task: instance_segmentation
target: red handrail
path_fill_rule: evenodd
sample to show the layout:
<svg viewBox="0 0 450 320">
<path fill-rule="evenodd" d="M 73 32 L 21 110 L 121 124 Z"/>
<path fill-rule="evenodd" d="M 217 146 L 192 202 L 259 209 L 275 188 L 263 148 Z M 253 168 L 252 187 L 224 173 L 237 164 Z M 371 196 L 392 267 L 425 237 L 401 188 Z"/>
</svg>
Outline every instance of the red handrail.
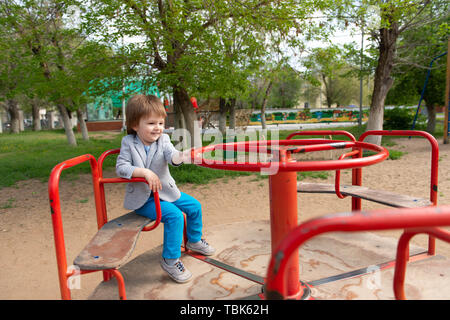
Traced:
<svg viewBox="0 0 450 320">
<path fill-rule="evenodd" d="M 352 141 L 356 141 L 356 138 L 349 132 L 342 130 L 312 130 L 310 131 L 303 131 L 295 132 L 289 135 L 286 139 L 290 139 L 296 136 L 305 135 L 343 135 L 349 137 Z M 339 188 L 340 180 L 340 170 L 336 170 L 335 185 L 336 195 L 340 198 L 346 198 L 340 192 Z M 352 152 L 348 153 L 344 156 L 340 156 L 339 160 L 343 160 L 346 157 L 351 155 L 355 158 L 362 158 L 362 150 L 359 148 L 355 148 Z M 359 199 L 355 197 L 352 197 L 352 208 L 354 207 L 353 203 L 357 203 Z M 357 169 L 353 168 L 352 171 L 352 181 L 356 175 Z M 351 182 L 355 185 L 355 180 Z"/>
<path fill-rule="evenodd" d="M 352 141 L 356 141 L 356 138 L 350 133 L 346 131 L 340 130 L 322 130 L 324 131 L 318 130 L 312 130 L 310 131 L 300 131 L 292 133 L 286 138 L 288 140 L 295 136 L 306 135 L 320 135 L 318 136 L 325 135 L 343 135 L 349 137 Z"/>
<path fill-rule="evenodd" d="M 338 197 L 342 199 L 346 197 L 340 193 L 340 170 L 336 170 L 335 181 L 335 192 Z M 360 155 L 360 150 L 353 150 L 353 151 L 343 154 L 339 157 L 339 160 L 341 160 L 347 157 L 352 156 Z"/>
<path fill-rule="evenodd" d="M 293 230 L 284 238 L 273 252 L 269 265 L 267 274 L 265 296 L 269 299 L 281 299 L 286 297 L 287 292 L 285 280 L 286 266 L 289 259 L 293 252 L 304 243 L 314 237 L 323 233 L 340 231 L 345 232 L 351 232 L 383 230 L 414 228 L 420 228 L 420 232 L 425 233 L 429 233 L 446 241 L 450 241 L 449 235 L 438 229 L 428 229 L 430 228 L 450 225 L 450 205 L 437 207 L 433 206 L 418 208 L 393 208 L 378 210 L 367 212 L 352 212 L 330 215 L 310 220 L 300 225 Z M 405 252 L 407 248 L 406 242 L 410 240 L 406 236 L 401 240 L 402 246 L 398 251 L 398 255 L 403 257 L 403 260 L 399 259 L 400 263 L 406 263 L 407 258 Z M 396 278 L 397 284 L 397 288 L 402 285 L 401 280 L 404 275 L 404 266 L 399 265 Z"/>
<path fill-rule="evenodd" d="M 407 262 L 409 259 L 409 242 L 413 236 L 423 233 L 428 235 L 450 243 L 450 232 L 437 228 L 425 228 L 427 229 L 415 230 L 406 230 L 402 235 L 399 240 L 397 248 L 396 263 L 394 275 L 394 292 L 396 299 L 401 300 L 405 300 L 406 298 L 404 290 L 404 285 L 406 269 Z"/>
<path fill-rule="evenodd" d="M 370 135 L 393 136 L 420 136 L 426 138 L 431 145 L 431 162 L 430 185 L 430 201 L 435 207 L 437 204 L 438 176 L 439 149 L 439 145 L 436 139 L 430 134 L 428 132 L 412 130 L 370 130 L 363 133 L 358 140 L 362 142 L 366 137 Z M 362 186 L 362 168 L 358 168 L 353 171 L 352 180 L 354 185 Z M 435 241 L 432 236 L 429 239 L 428 252 L 431 256 L 435 254 Z M 356 198 L 352 204 L 352 210 L 361 210 L 361 199 Z"/>
<path fill-rule="evenodd" d="M 394 136 L 421 136 L 425 138 L 430 142 L 432 150 L 431 158 L 430 193 L 430 201 L 435 205 L 437 205 L 438 172 L 439 152 L 439 145 L 436 139 L 430 134 L 428 132 L 411 130 L 371 130 L 363 133 L 358 140 L 362 142 L 367 136 L 371 135 Z M 361 183 L 361 177 L 359 177 L 359 183 Z M 361 169 L 358 170 L 361 172 Z"/>
<path fill-rule="evenodd" d="M 68 268 L 62 219 L 61 212 L 61 205 L 59 193 L 59 182 L 62 171 L 87 161 L 91 162 L 90 163 L 94 192 L 94 196 L 96 209 L 97 225 L 99 230 L 107 221 L 106 204 L 105 200 L 104 183 L 111 183 L 138 182 L 147 182 L 144 178 L 123 179 L 121 178 L 103 178 L 103 174 L 102 167 L 104 159 L 109 155 L 120 152 L 120 149 L 113 149 L 105 152 L 100 156 L 98 162 L 92 155 L 88 154 L 83 155 L 61 162 L 54 167 L 51 172 L 48 185 L 49 200 L 50 204 L 55 245 L 61 296 L 65 300 L 71 298 L 70 291 L 67 282 L 68 278 L 73 275 L 73 272 L 69 272 Z M 104 281 L 109 280 L 111 275 L 115 276 L 118 282 L 119 288 L 119 293 L 121 298 L 126 298 L 122 277 L 118 271 L 113 269 L 103 270 Z M 161 209 L 159 196 L 159 192 L 154 192 L 157 219 L 152 225 L 144 227 L 142 231 L 149 231 L 154 229 L 160 224 L 161 218 Z M 87 273 L 81 270 L 81 274 Z"/>
<path fill-rule="evenodd" d="M 130 179 L 118 178 L 103 178 L 103 168 L 102 170 L 103 163 L 106 157 L 110 155 L 120 153 L 120 148 L 114 149 L 108 150 L 101 154 L 98 160 L 99 181 L 101 194 L 102 210 L 103 210 L 102 214 L 104 218 L 105 224 L 107 220 L 107 215 L 105 198 L 104 185 L 106 183 L 122 183 L 137 182 L 141 182 L 148 183 L 144 178 L 134 178 Z M 155 201 L 156 215 L 156 220 L 152 225 L 144 227 L 141 231 L 150 231 L 155 229 L 160 224 L 161 220 L 161 208 L 159 195 L 158 191 L 154 192 L 153 193 Z"/>
<path fill-rule="evenodd" d="M 367 143 L 356 141 L 342 141 L 318 139 L 294 140 L 283 140 L 251 141 L 228 143 L 206 146 L 198 148 L 193 151 L 193 162 L 200 166 L 217 169 L 241 171 L 258 171 L 265 169 L 276 167 L 278 171 L 317 171 L 347 169 L 371 165 L 385 160 L 389 155 L 387 150 L 383 147 Z M 377 152 L 376 154 L 365 157 L 361 157 L 350 159 L 338 160 L 334 160 L 290 162 L 275 161 L 267 162 L 246 162 L 224 161 L 204 158 L 201 154 L 218 150 L 231 150 L 248 151 L 257 150 L 260 152 L 270 151 L 268 147 L 277 146 L 286 146 L 293 145 L 303 146 L 298 148 L 298 152 L 305 152 L 330 150 L 346 148 L 361 149 L 365 149 Z"/>
<path fill-rule="evenodd" d="M 65 247 L 64 234 L 61 213 L 61 206 L 59 192 L 59 182 L 62 171 L 69 168 L 87 161 L 90 162 L 94 191 L 94 195 L 96 199 L 98 198 L 100 193 L 98 180 L 99 180 L 97 161 L 91 154 L 86 154 L 65 161 L 58 164 L 52 169 L 49 180 L 48 186 L 49 198 L 52 221 L 56 254 L 61 295 L 62 299 L 70 299 L 70 291 L 67 284 L 68 277 L 72 274 L 68 272 L 66 252 Z M 102 212 L 100 205 L 102 205 L 96 201 L 97 222 L 101 223 L 100 217 Z"/>
</svg>

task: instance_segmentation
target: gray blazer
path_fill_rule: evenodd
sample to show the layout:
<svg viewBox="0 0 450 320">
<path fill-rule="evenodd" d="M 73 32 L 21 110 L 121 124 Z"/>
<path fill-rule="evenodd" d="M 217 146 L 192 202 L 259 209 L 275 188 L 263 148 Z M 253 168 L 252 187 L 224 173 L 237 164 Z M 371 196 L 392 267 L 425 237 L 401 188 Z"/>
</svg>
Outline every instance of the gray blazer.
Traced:
<svg viewBox="0 0 450 320">
<path fill-rule="evenodd" d="M 117 159 L 116 166 L 116 172 L 118 176 L 122 178 L 131 179 L 133 171 L 137 167 L 151 169 L 159 178 L 162 185 L 162 190 L 159 190 L 160 199 L 170 202 L 174 202 L 180 198 L 181 194 L 176 185 L 175 181 L 170 174 L 168 164 L 174 165 L 171 160 L 174 152 L 178 152 L 172 144 L 168 135 L 164 134 L 156 141 L 151 145 L 147 155 L 144 146 L 144 145 L 137 135 L 129 134 L 122 139 L 120 153 Z M 140 208 L 148 199 L 152 192 L 147 183 L 141 182 L 127 183 L 124 204 L 125 209 L 134 210 Z"/>
</svg>

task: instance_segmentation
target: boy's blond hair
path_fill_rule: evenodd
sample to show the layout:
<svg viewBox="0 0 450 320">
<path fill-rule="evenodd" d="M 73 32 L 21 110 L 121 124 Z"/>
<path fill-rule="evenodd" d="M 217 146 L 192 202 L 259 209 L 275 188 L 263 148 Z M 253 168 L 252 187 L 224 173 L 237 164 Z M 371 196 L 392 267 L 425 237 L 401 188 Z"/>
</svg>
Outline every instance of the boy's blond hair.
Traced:
<svg viewBox="0 0 450 320">
<path fill-rule="evenodd" d="M 167 114 L 163 104 L 159 98 L 153 95 L 138 94 L 130 98 L 127 103 L 126 110 L 126 118 L 127 134 L 136 134 L 136 131 L 132 128 L 138 125 L 141 118 L 145 116 L 155 115 L 160 117 L 166 118 Z"/>
</svg>

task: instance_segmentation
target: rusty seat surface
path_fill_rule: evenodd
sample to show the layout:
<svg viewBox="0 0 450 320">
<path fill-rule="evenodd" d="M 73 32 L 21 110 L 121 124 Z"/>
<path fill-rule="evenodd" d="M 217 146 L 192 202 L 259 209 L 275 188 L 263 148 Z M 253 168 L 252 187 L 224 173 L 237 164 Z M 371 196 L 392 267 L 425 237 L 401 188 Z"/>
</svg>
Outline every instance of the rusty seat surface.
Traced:
<svg viewBox="0 0 450 320">
<path fill-rule="evenodd" d="M 79 266 L 81 270 L 98 270 L 118 268 L 126 262 L 131 256 L 140 233 L 145 226 L 153 220 L 137 214 L 133 211 L 110 221 L 103 226 L 75 259 L 74 265 Z"/>
<path fill-rule="evenodd" d="M 395 193 L 387 191 L 375 190 L 363 186 L 347 185 L 341 185 L 340 190 L 341 194 L 347 196 L 351 196 L 375 202 L 393 207 L 402 208 L 424 207 L 432 205 L 432 202 L 426 199 L 410 196 Z M 335 194 L 335 184 L 297 182 L 297 191 L 303 193 L 326 193 Z"/>
</svg>

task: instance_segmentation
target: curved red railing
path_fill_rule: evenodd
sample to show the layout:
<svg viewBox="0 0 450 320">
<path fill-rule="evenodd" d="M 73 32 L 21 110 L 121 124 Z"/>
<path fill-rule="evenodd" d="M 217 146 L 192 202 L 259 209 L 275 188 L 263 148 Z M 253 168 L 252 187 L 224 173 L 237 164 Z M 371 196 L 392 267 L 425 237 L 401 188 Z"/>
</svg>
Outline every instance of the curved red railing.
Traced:
<svg viewBox="0 0 450 320">
<path fill-rule="evenodd" d="M 292 253 L 304 243 L 314 237 L 323 233 L 340 231 L 345 232 L 352 232 L 399 229 L 419 228 L 416 230 L 408 231 L 399 241 L 396 270 L 394 284 L 397 298 L 404 298 L 403 283 L 408 255 L 408 242 L 412 236 L 418 233 L 427 233 L 444 240 L 450 242 L 450 233 L 436 228 L 437 226 L 450 226 L 450 205 L 437 207 L 433 206 L 420 208 L 406 208 L 396 209 L 392 208 L 367 212 L 352 212 L 330 215 L 310 220 L 300 225 L 294 229 L 282 240 L 274 251 L 271 257 L 267 274 L 265 295 L 267 299 L 282 299 L 287 296 L 286 273 L 287 263 Z"/>
<path fill-rule="evenodd" d="M 277 167 L 279 171 L 318 171 L 356 168 L 375 164 L 384 160 L 388 157 L 389 153 L 384 147 L 357 141 L 351 141 L 316 139 L 299 140 L 294 139 L 290 140 L 278 140 L 256 141 L 235 142 L 212 145 L 198 148 L 193 150 L 193 162 L 197 165 L 216 169 L 242 171 L 259 171 L 262 169 Z M 276 148 L 280 148 L 280 155 L 284 152 L 298 153 L 331 150 L 349 148 L 365 149 L 377 152 L 376 154 L 365 157 L 339 160 L 307 161 L 282 161 L 289 158 L 280 157 L 279 161 L 261 162 L 250 162 L 226 161 L 204 158 L 202 154 L 218 150 L 249 152 L 259 152 L 273 154 Z M 298 146 L 283 150 L 282 146 Z"/>
<path fill-rule="evenodd" d="M 286 138 L 287 140 L 291 139 L 296 136 L 300 136 L 311 135 L 309 136 L 317 135 L 321 136 L 326 135 L 343 135 L 349 137 L 352 141 L 356 141 L 356 138 L 350 133 L 346 131 L 340 130 L 312 130 L 308 131 L 301 131 L 295 132 L 291 134 Z"/>
<path fill-rule="evenodd" d="M 439 145 L 436 139 L 430 134 L 428 132 L 412 130 L 370 130 L 363 133 L 357 141 L 364 141 L 365 138 L 370 135 L 393 136 L 420 136 L 427 139 L 431 146 L 431 161 L 430 184 L 430 200 L 435 206 L 437 205 L 438 177 L 439 148 Z M 352 180 L 354 185 L 362 185 L 362 168 L 357 168 L 353 173 Z M 435 240 L 430 235 L 428 248 L 428 252 L 431 256 L 435 254 Z M 361 210 L 361 199 L 356 198 L 352 203 L 352 210 Z"/>
<path fill-rule="evenodd" d="M 97 199 L 100 193 L 98 181 L 99 176 L 96 158 L 89 154 L 85 154 L 65 161 L 58 164 L 52 169 L 49 180 L 48 187 L 49 198 L 53 229 L 56 254 L 61 295 L 62 299 L 70 299 L 70 291 L 67 284 L 68 279 L 74 272 L 68 272 L 67 258 L 66 255 L 64 235 L 61 213 L 61 205 L 59 193 L 59 182 L 62 171 L 87 161 L 90 163 L 94 190 L 94 197 Z M 96 202 L 97 222 L 102 223 L 99 218 L 102 211 L 100 205 L 100 203 Z"/>
<path fill-rule="evenodd" d="M 411 130 L 371 130 L 363 133 L 358 140 L 362 142 L 366 137 L 370 135 L 393 136 L 420 136 L 426 138 L 429 142 L 431 146 L 431 155 L 430 194 L 430 200 L 435 206 L 437 203 L 438 173 L 439 151 L 439 145 L 436 139 L 430 134 L 428 132 Z M 361 173 L 359 173 L 358 181 L 361 186 Z M 361 172 L 361 170 L 358 171 Z"/>
<path fill-rule="evenodd" d="M 104 159 L 109 155 L 120 152 L 120 149 L 113 149 L 105 152 L 100 156 L 98 162 L 92 155 L 88 154 L 83 155 L 69 159 L 58 164 L 52 169 L 48 184 L 48 189 L 50 206 L 57 262 L 61 296 L 63 300 L 71 299 L 70 290 L 68 286 L 68 279 L 76 273 L 73 271 L 68 271 L 68 268 L 62 219 L 61 212 L 61 203 L 59 193 L 59 182 L 62 171 L 85 162 L 89 161 L 91 169 L 97 220 L 97 225 L 99 230 L 107 221 L 107 215 L 105 199 L 104 184 L 109 183 L 142 182 L 146 182 L 144 178 L 134 178 L 129 180 L 120 178 L 103 178 L 103 174 L 102 167 Z M 80 270 L 79 274 L 84 274 L 99 271 L 103 271 L 103 276 L 105 281 L 109 280 L 112 274 L 116 278 L 119 288 L 119 294 L 121 299 L 126 299 L 125 289 L 123 279 L 118 270 L 112 269 L 106 270 Z M 160 224 L 161 218 L 161 210 L 158 192 L 154 192 L 157 218 L 152 225 L 144 227 L 142 231 L 149 231 L 154 229 Z"/>
<path fill-rule="evenodd" d="M 437 140 L 430 134 L 428 132 L 412 130 L 370 130 L 365 132 L 359 137 L 358 141 L 363 142 L 365 138 L 371 135 L 392 136 L 420 136 L 426 138 L 429 142 L 431 146 L 431 162 L 430 185 L 430 202 L 437 206 L 438 175 L 439 147 Z M 333 130 L 328 131 L 306 131 L 296 132 L 289 135 L 287 139 L 300 135 L 322 135 L 326 134 L 335 135 L 344 135 L 352 139 L 353 135 L 345 131 Z M 352 185 L 362 186 L 362 166 L 352 169 Z M 340 192 L 339 183 L 340 185 L 340 171 L 336 169 L 335 186 L 336 194 L 340 199 L 345 197 Z M 346 157 L 351 155 L 355 158 L 362 158 L 362 148 L 353 148 L 354 151 L 338 158 L 341 160 Z M 352 197 L 352 211 L 357 211 L 361 210 L 361 199 L 356 197 Z M 430 236 L 428 250 L 429 254 L 435 254 L 435 240 Z"/>
<path fill-rule="evenodd" d="M 98 160 L 99 181 L 101 194 L 101 198 L 99 200 L 102 204 L 102 214 L 103 218 L 107 220 L 106 203 L 105 199 L 104 184 L 107 183 L 122 183 L 137 182 L 141 182 L 148 183 L 144 178 L 134 178 L 130 179 L 118 178 L 103 178 L 103 168 L 102 170 L 103 163 L 106 157 L 111 155 L 120 153 L 120 148 L 116 149 L 108 150 L 101 154 Z M 153 192 L 154 197 L 155 201 L 156 215 L 156 220 L 152 225 L 144 227 L 141 231 L 150 231 L 155 229 L 160 224 L 161 220 L 161 210 L 159 194 L 158 192 Z"/>
<path fill-rule="evenodd" d="M 286 139 L 290 139 L 296 136 L 315 135 L 342 135 L 346 136 L 352 140 L 350 141 L 356 141 L 356 138 L 349 132 L 342 130 L 312 130 L 308 131 L 301 131 L 295 132 L 289 135 Z M 340 193 L 340 170 L 336 170 L 335 181 L 335 187 L 336 195 L 342 199 L 346 197 Z M 355 149 L 351 152 L 341 156 L 338 160 L 341 160 L 349 156 L 353 156 L 353 158 L 362 157 L 362 153 L 360 149 Z M 357 169 L 353 168 L 352 171 L 352 180 L 353 182 L 355 174 Z M 352 203 L 359 199 L 355 197 L 352 197 Z"/>
<path fill-rule="evenodd" d="M 402 235 L 399 240 L 398 246 L 397 248 L 396 263 L 394 275 L 394 292 L 396 299 L 401 300 L 405 300 L 406 298 L 404 290 L 404 286 L 406 270 L 407 263 L 409 259 L 409 242 L 414 235 L 423 234 L 427 234 L 434 237 L 447 242 L 450 243 L 450 232 L 442 229 L 436 228 L 426 228 L 428 229 L 416 230 L 406 230 Z"/>
<path fill-rule="evenodd" d="M 335 179 L 335 192 L 338 197 L 342 199 L 346 197 L 340 193 L 340 170 L 336 170 Z M 339 160 L 341 160 L 347 157 L 352 156 L 360 155 L 360 150 L 353 150 L 353 151 L 343 154 L 339 157 Z"/>
</svg>

